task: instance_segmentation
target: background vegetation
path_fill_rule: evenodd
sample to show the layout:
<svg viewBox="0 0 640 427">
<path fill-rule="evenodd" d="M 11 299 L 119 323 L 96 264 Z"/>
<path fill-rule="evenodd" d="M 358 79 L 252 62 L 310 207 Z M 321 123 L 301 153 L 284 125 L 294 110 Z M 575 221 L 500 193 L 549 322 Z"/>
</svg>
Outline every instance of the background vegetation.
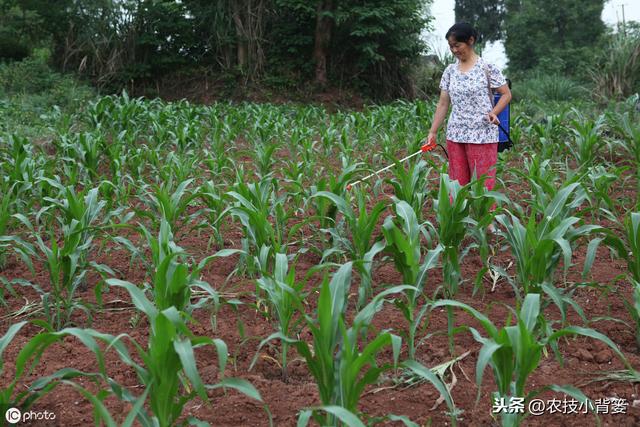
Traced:
<svg viewBox="0 0 640 427">
<path fill-rule="evenodd" d="M 432 0 L 403 0 L 391 2 L 379 0 L 217 0 L 213 1 L 191 0 L 63 0 L 54 2 L 45 0 L 0 0 L 0 62 L 29 61 L 23 67 L 42 77 L 40 66 L 46 63 L 58 72 L 79 76 L 102 92 L 118 93 L 125 89 L 135 95 L 196 98 L 205 100 L 245 96 L 249 93 L 277 93 L 285 97 L 297 92 L 303 97 L 335 89 L 375 100 L 437 96 L 440 73 L 450 59 L 433 56 L 420 33 L 430 30 Z M 540 0 L 498 0 L 494 1 L 456 0 L 456 19 L 473 22 L 482 34 L 481 44 L 503 39 L 509 62 L 507 74 L 517 82 L 523 96 L 546 96 L 558 85 L 569 88 L 568 98 L 580 95 L 574 86 L 597 90 L 601 99 L 626 98 L 638 90 L 638 27 L 634 22 L 614 33 L 606 27 L 600 18 L 605 0 L 572 1 L 560 0 L 550 5 Z M 3 90 L 25 90 L 10 76 L 2 77 Z M 24 77 L 27 87 L 33 80 L 28 74 L 13 73 Z"/>
</svg>

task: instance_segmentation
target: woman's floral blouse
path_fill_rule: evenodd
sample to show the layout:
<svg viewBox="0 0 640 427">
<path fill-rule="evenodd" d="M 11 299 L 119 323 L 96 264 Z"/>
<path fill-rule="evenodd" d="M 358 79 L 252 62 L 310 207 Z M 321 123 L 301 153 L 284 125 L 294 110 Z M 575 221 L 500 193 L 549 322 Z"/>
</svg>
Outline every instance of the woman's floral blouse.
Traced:
<svg viewBox="0 0 640 427">
<path fill-rule="evenodd" d="M 506 84 L 506 79 L 500 70 L 494 65 L 486 62 L 479 57 L 472 69 L 465 73 L 461 72 L 458 67 L 458 62 L 449 65 L 443 73 L 440 84 L 440 89 L 448 92 L 452 106 L 452 111 L 447 124 L 446 138 L 453 142 L 478 144 L 487 143 L 496 143 L 499 138 L 499 131 L 498 126 L 491 124 L 486 118 L 492 107 L 488 92 L 487 75 L 488 71 L 492 89 L 497 88 Z"/>
</svg>

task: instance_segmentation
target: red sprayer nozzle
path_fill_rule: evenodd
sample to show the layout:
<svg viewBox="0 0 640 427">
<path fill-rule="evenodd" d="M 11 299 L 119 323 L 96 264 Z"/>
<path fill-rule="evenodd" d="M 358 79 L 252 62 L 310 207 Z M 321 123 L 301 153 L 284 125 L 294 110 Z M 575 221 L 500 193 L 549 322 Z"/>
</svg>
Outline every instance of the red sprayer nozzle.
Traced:
<svg viewBox="0 0 640 427">
<path fill-rule="evenodd" d="M 435 149 L 436 145 L 435 143 L 426 143 L 428 144 L 424 144 L 421 148 L 421 152 L 428 152 L 434 149 Z"/>
</svg>

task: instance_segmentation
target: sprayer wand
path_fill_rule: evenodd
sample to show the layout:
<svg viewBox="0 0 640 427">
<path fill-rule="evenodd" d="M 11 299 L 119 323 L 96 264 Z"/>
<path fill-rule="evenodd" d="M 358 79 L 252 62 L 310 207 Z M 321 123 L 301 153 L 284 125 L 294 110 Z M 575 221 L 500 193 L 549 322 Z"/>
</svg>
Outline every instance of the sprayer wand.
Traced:
<svg viewBox="0 0 640 427">
<path fill-rule="evenodd" d="M 436 145 L 435 143 L 428 143 L 421 146 L 420 150 L 414 153 L 399 160 L 399 164 L 422 153 L 426 153 L 435 149 Z M 395 165 L 393 164 L 385 167 L 359 180 L 347 185 L 345 189 L 350 190 L 354 186 L 362 182 L 367 180 L 372 177 L 378 175 L 383 172 L 393 167 Z"/>
</svg>

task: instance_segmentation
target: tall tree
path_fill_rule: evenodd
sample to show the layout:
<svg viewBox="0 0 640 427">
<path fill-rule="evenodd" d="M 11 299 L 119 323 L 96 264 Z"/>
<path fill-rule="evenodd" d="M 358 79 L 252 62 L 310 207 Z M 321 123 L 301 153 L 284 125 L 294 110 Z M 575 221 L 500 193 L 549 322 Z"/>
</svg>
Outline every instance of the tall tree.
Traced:
<svg viewBox="0 0 640 427">
<path fill-rule="evenodd" d="M 456 22 L 467 22 L 473 25 L 477 29 L 480 34 L 482 43 L 501 40 L 503 36 L 503 23 L 505 12 L 505 4 L 504 0 L 456 0 L 454 9 Z"/>
<path fill-rule="evenodd" d="M 331 35 L 334 23 L 334 0 L 319 0 L 317 6 L 316 24 L 315 28 L 313 57 L 315 62 L 315 79 L 316 83 L 323 87 L 327 85 L 327 59 L 329 52 L 331 41 Z"/>
<path fill-rule="evenodd" d="M 505 49 L 509 62 L 509 71 L 520 72 L 536 69 L 546 72 L 554 72 L 572 75 L 583 74 L 591 53 L 596 47 L 606 28 L 601 18 L 604 0 L 584 0 L 577 2 L 573 0 L 506 0 L 505 31 Z"/>
</svg>

